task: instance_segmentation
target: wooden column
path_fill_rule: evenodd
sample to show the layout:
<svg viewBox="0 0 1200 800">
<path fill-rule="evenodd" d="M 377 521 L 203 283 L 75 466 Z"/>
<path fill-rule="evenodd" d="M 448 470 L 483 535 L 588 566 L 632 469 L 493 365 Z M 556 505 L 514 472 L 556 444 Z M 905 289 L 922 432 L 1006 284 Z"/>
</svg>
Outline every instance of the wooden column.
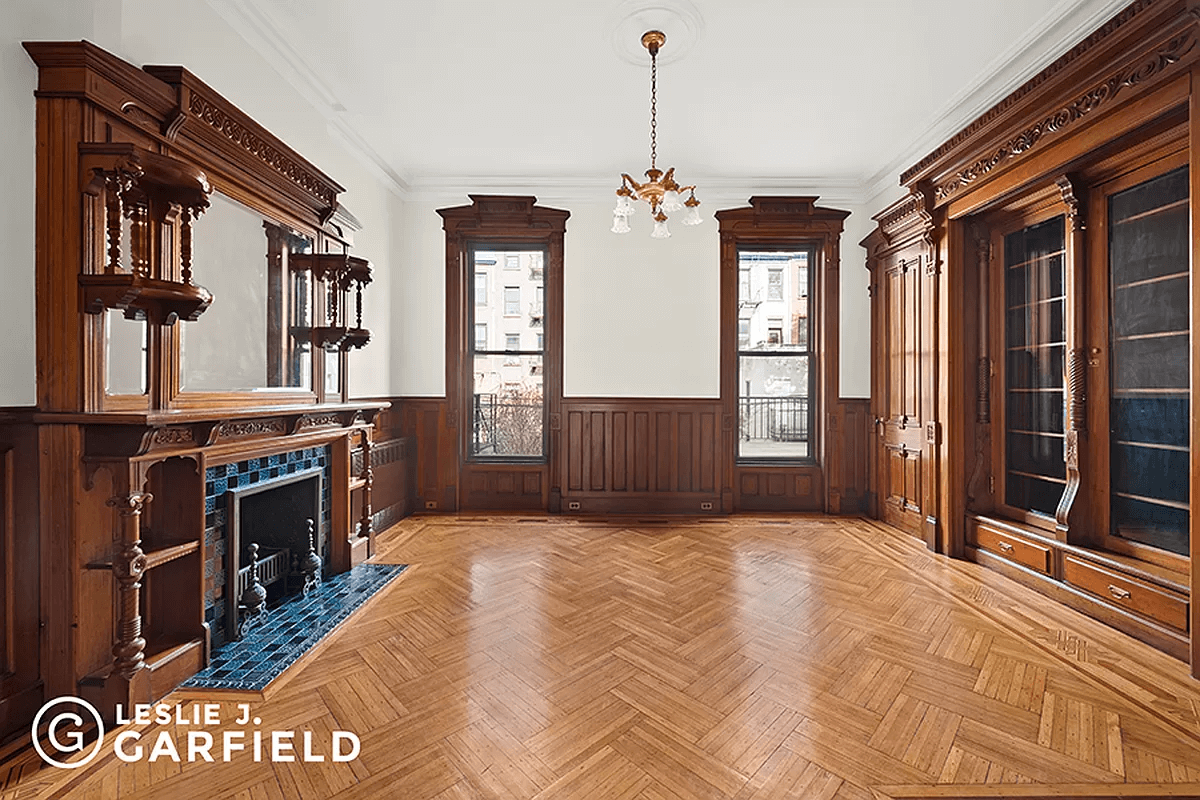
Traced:
<svg viewBox="0 0 1200 800">
<path fill-rule="evenodd" d="M 119 509 L 121 521 L 119 535 L 122 550 L 113 560 L 112 571 L 118 583 L 118 598 L 120 609 L 117 641 L 113 648 L 115 672 L 129 681 L 143 667 L 146 640 L 142 637 L 140 607 L 141 578 L 146 569 L 147 559 L 141 548 L 140 518 L 144 506 L 153 499 L 151 494 L 143 492 L 132 492 L 125 496 L 118 496 L 109 500 L 109 504 Z"/>
</svg>

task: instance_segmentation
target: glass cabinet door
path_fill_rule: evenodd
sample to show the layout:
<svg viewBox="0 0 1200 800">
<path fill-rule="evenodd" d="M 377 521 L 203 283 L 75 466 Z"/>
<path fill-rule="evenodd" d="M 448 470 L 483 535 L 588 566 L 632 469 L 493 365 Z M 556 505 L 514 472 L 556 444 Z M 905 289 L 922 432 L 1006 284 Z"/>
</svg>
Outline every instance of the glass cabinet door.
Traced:
<svg viewBox="0 0 1200 800">
<path fill-rule="evenodd" d="M 1185 166 L 1109 196 L 1107 204 L 1110 307 L 1110 408 L 1111 449 L 1110 462 L 1111 533 L 1115 536 L 1187 555 L 1189 530 L 1190 408 L 1189 391 L 1190 331 L 1188 170 Z"/>
<path fill-rule="evenodd" d="M 1058 216 L 1004 236 L 1003 245 L 1005 292 L 1005 481 L 1004 496 L 1007 506 L 1053 517 L 1066 484 L 1064 453 L 1064 270 L 1065 236 L 1064 216 Z"/>
</svg>

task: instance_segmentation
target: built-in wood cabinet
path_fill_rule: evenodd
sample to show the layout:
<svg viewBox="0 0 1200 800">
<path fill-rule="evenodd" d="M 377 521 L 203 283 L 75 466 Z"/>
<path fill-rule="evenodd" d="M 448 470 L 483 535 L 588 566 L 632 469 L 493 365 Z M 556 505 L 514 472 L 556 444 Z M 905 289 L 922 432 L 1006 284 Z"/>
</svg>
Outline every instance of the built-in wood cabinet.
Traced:
<svg viewBox="0 0 1200 800">
<path fill-rule="evenodd" d="M 1200 648 L 1191 553 L 1200 541 L 1200 526 L 1189 510 L 1200 488 L 1200 466 L 1192 459 L 1200 424 L 1196 415 L 1200 350 L 1192 331 L 1200 291 L 1190 272 L 1198 228 L 1192 160 L 1200 139 L 1194 117 L 1200 14 L 1184 0 L 1139 0 L 901 176 L 911 194 L 876 217 L 879 227 L 866 241 L 874 304 L 873 409 L 876 419 L 875 513 L 902 528 L 914 529 L 904 508 L 942 522 L 930 545 L 989 566 L 1190 662 L 1200 676 Z M 921 369 L 930 372 L 930 405 L 921 412 L 932 471 L 911 477 L 890 467 L 897 444 L 895 396 L 909 397 L 911 380 Z M 920 306 L 902 278 L 910 253 L 930 255 L 928 302 Z"/>
</svg>

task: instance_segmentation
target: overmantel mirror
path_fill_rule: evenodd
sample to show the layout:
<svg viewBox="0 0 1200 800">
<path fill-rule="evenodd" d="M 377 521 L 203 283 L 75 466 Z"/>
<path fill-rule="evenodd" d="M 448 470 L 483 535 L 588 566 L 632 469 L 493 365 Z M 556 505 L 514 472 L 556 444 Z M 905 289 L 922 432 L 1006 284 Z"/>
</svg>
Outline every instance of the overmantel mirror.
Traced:
<svg viewBox="0 0 1200 800">
<path fill-rule="evenodd" d="M 320 227 L 303 225 L 233 184 L 207 176 L 183 162 L 133 148 L 141 162 L 158 161 L 195 176 L 195 196 L 190 207 L 174 200 L 137 206 L 112 180 L 92 192 L 98 232 L 94 251 L 106 256 L 81 277 L 91 324 L 102 331 L 98 373 L 102 383 L 99 411 L 160 407 L 190 408 L 250 401 L 274 405 L 343 400 L 345 351 L 365 345 L 371 336 L 362 321 L 362 290 L 371 281 L 371 264 L 350 254 L 349 236 L 357 227 L 351 215 L 339 209 L 337 218 Z M 192 287 L 193 276 L 202 276 L 205 285 L 194 290 L 204 302 L 157 306 L 153 298 Z M 130 299 L 147 278 L 151 285 Z M 151 398 L 157 380 L 158 400 Z"/>
</svg>

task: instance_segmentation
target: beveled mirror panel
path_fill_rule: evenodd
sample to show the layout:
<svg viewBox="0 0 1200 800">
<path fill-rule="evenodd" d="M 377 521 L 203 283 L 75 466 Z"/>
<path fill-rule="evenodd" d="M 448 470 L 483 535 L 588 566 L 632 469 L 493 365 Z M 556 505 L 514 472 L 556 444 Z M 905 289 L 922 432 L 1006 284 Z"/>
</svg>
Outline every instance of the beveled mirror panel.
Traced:
<svg viewBox="0 0 1200 800">
<path fill-rule="evenodd" d="M 211 206 L 196 226 L 193 271 L 217 299 L 201 319 L 180 326 L 181 390 L 189 392 L 233 392 L 308 389 L 313 385 L 310 337 L 313 310 L 312 281 L 310 273 L 289 268 L 289 254 L 311 252 L 313 241 L 261 215 L 226 196 L 214 192 Z"/>
</svg>

